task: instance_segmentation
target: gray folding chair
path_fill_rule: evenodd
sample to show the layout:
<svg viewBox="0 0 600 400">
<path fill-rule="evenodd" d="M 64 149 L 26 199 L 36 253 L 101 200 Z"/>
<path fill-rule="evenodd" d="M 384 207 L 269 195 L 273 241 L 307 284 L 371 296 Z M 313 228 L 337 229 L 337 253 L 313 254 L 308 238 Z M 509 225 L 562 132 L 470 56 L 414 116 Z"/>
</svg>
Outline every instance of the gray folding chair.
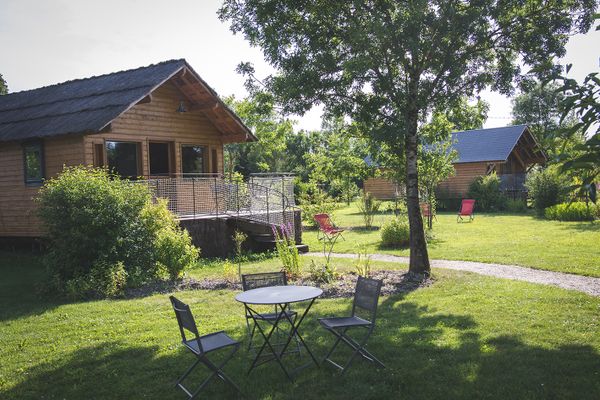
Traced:
<svg viewBox="0 0 600 400">
<path fill-rule="evenodd" d="M 377 307 L 382 284 L 381 280 L 370 279 L 359 276 L 357 281 L 353 303 L 351 316 L 341 317 L 321 318 L 317 319 L 322 326 L 337 337 L 333 346 L 327 354 L 324 360 L 330 363 L 341 370 L 343 374 L 351 364 L 357 355 L 359 355 L 385 369 L 385 365 L 369 352 L 365 348 L 366 343 L 375 327 L 375 323 Z M 342 342 L 349 346 L 353 351 L 349 359 L 344 366 L 337 363 L 330 359 L 330 357 L 340 342 Z M 353 328 L 361 328 L 366 329 L 366 333 L 363 338 L 358 341 L 348 336 L 347 331 Z M 366 319 L 358 315 L 360 313 L 366 313 Z"/>
<path fill-rule="evenodd" d="M 182 343 L 197 357 L 197 361 L 177 380 L 176 386 L 180 387 L 191 399 L 195 397 L 215 375 L 232 386 L 241 394 L 239 387 L 229 378 L 225 374 L 222 369 L 226 363 L 230 360 L 239 348 L 240 342 L 234 340 L 222 331 L 201 336 L 199 335 L 196 323 L 188 305 L 182 302 L 173 296 L 169 296 L 170 300 L 176 315 L 182 339 Z M 207 366 L 212 372 L 194 392 L 190 392 L 187 388 L 183 386 L 182 382 L 200 362 Z M 207 355 L 211 352 L 228 347 L 232 348 L 231 351 L 221 363 L 217 365 L 208 359 Z M 187 339 L 186 334 L 186 330 L 195 336 L 191 339 Z"/>
<path fill-rule="evenodd" d="M 278 272 L 269 272 L 263 273 L 245 274 L 241 276 L 243 291 L 265 287 L 276 286 L 287 286 L 287 277 L 284 271 Z M 257 321 L 264 321 L 272 324 L 277 319 L 279 314 L 278 309 L 276 305 L 273 313 L 261 313 L 254 316 L 254 318 L 249 313 L 247 308 L 245 312 L 247 327 L 249 341 L 248 345 L 248 349 L 252 349 L 252 344 L 253 338 L 256 332 L 256 328 Z M 286 311 L 287 316 L 295 322 L 298 314 L 289 307 Z"/>
</svg>

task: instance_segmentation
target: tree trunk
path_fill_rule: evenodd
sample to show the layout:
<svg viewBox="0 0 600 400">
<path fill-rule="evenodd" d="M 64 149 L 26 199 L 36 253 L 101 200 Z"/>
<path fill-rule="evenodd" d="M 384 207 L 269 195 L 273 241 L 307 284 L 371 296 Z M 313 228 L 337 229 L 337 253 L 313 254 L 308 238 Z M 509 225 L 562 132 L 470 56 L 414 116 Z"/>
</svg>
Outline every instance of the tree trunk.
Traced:
<svg viewBox="0 0 600 400">
<path fill-rule="evenodd" d="M 418 112 L 414 109 L 408 113 L 406 123 L 405 147 L 406 165 L 407 206 L 410 231 L 410 255 L 409 272 L 421 276 L 430 274 L 430 265 L 424 231 L 423 220 L 421 213 L 419 202 L 417 156 L 418 145 L 417 140 L 418 118 Z"/>
</svg>

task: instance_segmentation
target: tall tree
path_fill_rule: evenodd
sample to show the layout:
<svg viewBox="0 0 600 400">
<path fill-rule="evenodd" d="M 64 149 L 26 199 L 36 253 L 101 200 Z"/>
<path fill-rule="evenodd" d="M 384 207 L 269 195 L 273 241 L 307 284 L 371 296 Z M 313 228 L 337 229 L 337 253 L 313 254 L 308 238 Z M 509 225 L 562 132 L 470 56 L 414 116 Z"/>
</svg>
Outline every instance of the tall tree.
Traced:
<svg viewBox="0 0 600 400">
<path fill-rule="evenodd" d="M 482 128 L 487 119 L 490 107 L 489 103 L 479 98 L 477 100 L 474 104 L 469 104 L 468 98 L 463 96 L 447 110 L 439 110 L 438 113 L 444 113 L 447 119 L 452 125 L 452 131 L 458 131 L 480 129 Z"/>
<path fill-rule="evenodd" d="M 7 84 L 2 75 L 1 73 L 0 75 L 0 95 L 4 95 L 8 93 L 8 88 Z"/>
<path fill-rule="evenodd" d="M 551 161 L 555 160 L 557 156 L 582 141 L 582 135 L 572 135 L 567 140 L 559 134 L 565 129 L 575 124 L 575 119 L 572 113 L 567 114 L 562 118 L 563 112 L 562 105 L 566 96 L 559 89 L 559 83 L 550 83 L 546 84 L 536 83 L 527 87 L 517 96 L 513 100 L 512 104 L 513 124 L 526 124 L 543 149 L 549 156 Z"/>
<path fill-rule="evenodd" d="M 405 162 L 408 214 L 410 226 L 410 273 L 429 274 L 430 267 L 419 204 L 417 159 L 419 139 L 418 125 L 432 109 L 439 109 L 463 96 L 470 96 L 487 87 L 506 93 L 511 92 L 514 79 L 524 77 L 520 65 L 536 66 L 536 74 L 544 75 L 551 69 L 553 57 L 565 55 L 564 47 L 570 33 L 588 31 L 596 5 L 596 0 L 505 0 L 501 1 L 415 0 L 321 0 L 309 2 L 293 0 L 226 0 L 219 12 L 221 19 L 231 21 L 232 32 L 242 32 L 252 45 L 260 47 L 266 59 L 277 71 L 265 80 L 267 88 L 274 93 L 286 112 L 303 113 L 316 104 L 324 104 L 328 111 L 337 115 L 346 115 L 363 126 L 372 141 L 385 144 L 396 158 Z M 250 64 L 241 64 L 240 71 L 253 75 L 254 71 Z"/>
</svg>

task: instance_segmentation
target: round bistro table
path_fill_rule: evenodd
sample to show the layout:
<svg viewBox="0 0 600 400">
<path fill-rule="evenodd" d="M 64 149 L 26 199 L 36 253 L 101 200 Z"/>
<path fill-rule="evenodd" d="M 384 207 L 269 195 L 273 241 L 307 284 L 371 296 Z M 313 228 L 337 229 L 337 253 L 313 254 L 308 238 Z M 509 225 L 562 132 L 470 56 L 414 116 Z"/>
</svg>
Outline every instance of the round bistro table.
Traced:
<svg viewBox="0 0 600 400">
<path fill-rule="evenodd" d="M 309 286 L 299 286 L 290 285 L 286 286 L 275 286 L 253 289 L 240 293 L 235 296 L 236 301 L 243 303 L 248 313 L 252 318 L 263 338 L 264 342 L 253 361 L 248 371 L 248 374 L 257 366 L 269 361 L 276 361 L 280 366 L 288 378 L 292 381 L 292 376 L 282 363 L 282 358 L 292 339 L 296 338 L 304 347 L 314 363 L 318 366 L 319 364 L 306 344 L 298 331 L 298 329 L 317 297 L 322 294 L 322 290 L 318 288 Z M 251 307 L 256 305 L 271 305 L 278 306 L 280 310 L 275 320 L 271 325 L 271 329 L 267 332 L 257 321 L 264 322 L 259 313 Z M 291 329 L 287 335 L 288 337 L 283 347 L 280 351 L 276 351 L 270 341 L 273 333 L 277 328 L 280 321 L 287 321 L 291 325 Z M 300 318 L 296 320 L 291 318 L 289 311 L 290 303 L 309 301 L 308 305 L 305 309 Z M 258 359 L 267 348 L 270 352 L 272 356 L 258 363 Z M 311 363 L 297 368 L 297 370 L 302 369 L 311 364 Z"/>
</svg>

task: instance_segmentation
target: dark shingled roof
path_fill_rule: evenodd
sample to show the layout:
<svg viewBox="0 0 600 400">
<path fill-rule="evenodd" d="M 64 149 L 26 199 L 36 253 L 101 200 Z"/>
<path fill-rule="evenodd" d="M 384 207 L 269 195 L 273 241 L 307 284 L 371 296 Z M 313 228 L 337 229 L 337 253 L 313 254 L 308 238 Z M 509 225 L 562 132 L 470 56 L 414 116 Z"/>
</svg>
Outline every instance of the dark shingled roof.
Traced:
<svg viewBox="0 0 600 400">
<path fill-rule="evenodd" d="M 112 121 L 185 67 L 194 72 L 184 59 L 166 61 L 145 67 L 88 78 L 75 80 L 36 89 L 0 96 L 0 141 L 19 140 L 68 134 L 99 132 Z M 232 111 L 226 108 L 230 114 L 248 134 L 252 136 L 249 130 Z M 216 98 L 217 94 L 196 75 Z"/>
<path fill-rule="evenodd" d="M 521 136 L 527 128 L 525 124 L 505 127 L 473 130 L 452 133 L 453 147 L 458 153 L 458 158 L 454 163 L 459 163 L 489 161 L 506 161 Z"/>
</svg>

